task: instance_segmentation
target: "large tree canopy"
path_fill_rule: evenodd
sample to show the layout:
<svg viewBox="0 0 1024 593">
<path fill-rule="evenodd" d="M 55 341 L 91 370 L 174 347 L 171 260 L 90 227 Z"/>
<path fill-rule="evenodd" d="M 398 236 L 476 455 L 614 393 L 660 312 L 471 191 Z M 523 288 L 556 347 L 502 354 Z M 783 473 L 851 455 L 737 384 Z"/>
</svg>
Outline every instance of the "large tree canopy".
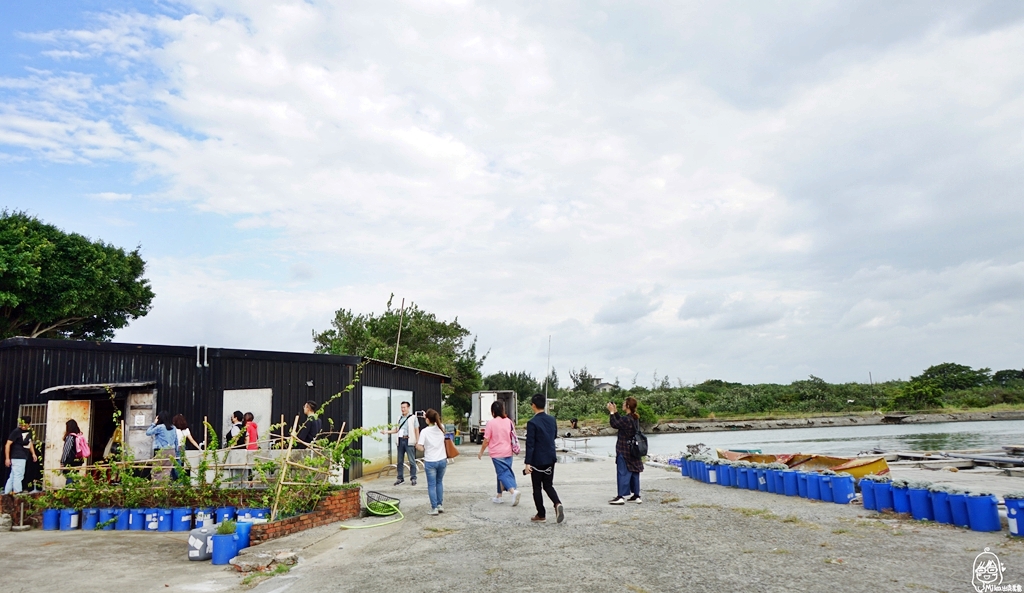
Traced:
<svg viewBox="0 0 1024 593">
<path fill-rule="evenodd" d="M 402 315 L 400 310 L 392 307 L 391 298 L 382 314 L 355 314 L 349 309 L 339 309 L 331 323 L 332 327 L 320 333 L 314 331 L 315 353 L 364 356 L 393 362 L 400 321 L 402 330 L 397 360 L 399 364 L 450 376 L 453 382 L 442 389 L 447 402 L 460 414 L 468 412 L 471 406 L 470 394 L 482 388 L 480 368 L 486 355 L 477 359 L 475 340 L 466 344 L 471 331 L 459 324 L 457 318 L 450 322 L 440 320 L 432 313 L 424 311 L 413 303 L 409 304 Z"/>
<path fill-rule="evenodd" d="M 74 233 L 68 233 L 23 213 L 3 211 L 0 215 L 0 338 L 18 336 L 102 340 L 112 339 L 114 331 L 149 312 L 154 293 L 144 277 L 145 265 L 138 248 L 130 252 Z"/>
</svg>

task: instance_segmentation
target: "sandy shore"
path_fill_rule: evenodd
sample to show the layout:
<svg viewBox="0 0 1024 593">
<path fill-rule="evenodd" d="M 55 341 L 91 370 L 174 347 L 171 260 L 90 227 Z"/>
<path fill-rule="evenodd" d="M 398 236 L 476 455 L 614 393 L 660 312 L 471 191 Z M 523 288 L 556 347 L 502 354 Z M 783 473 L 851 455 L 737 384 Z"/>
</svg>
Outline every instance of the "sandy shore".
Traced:
<svg viewBox="0 0 1024 593">
<path fill-rule="evenodd" d="M 682 421 L 666 421 L 651 426 L 646 432 L 653 433 L 676 433 L 782 429 L 839 426 L 872 425 L 884 424 L 885 414 L 856 414 L 807 418 L 772 418 L 752 420 L 712 420 L 702 419 Z M 954 412 L 939 414 L 909 414 L 898 423 L 903 425 L 916 424 L 1002 420 L 1024 420 L 1024 410 L 1018 411 L 974 412 Z M 616 431 L 605 425 L 582 426 L 577 429 L 573 429 L 559 422 L 560 434 L 570 433 L 574 436 L 606 436 L 615 435 Z"/>
</svg>

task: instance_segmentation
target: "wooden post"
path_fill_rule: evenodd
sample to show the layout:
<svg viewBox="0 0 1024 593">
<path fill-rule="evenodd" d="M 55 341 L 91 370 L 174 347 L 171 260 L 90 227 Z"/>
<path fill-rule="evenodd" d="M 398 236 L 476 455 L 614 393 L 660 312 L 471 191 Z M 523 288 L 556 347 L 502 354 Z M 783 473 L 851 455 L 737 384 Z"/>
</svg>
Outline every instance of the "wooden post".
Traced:
<svg viewBox="0 0 1024 593">
<path fill-rule="evenodd" d="M 288 446 L 280 471 L 279 479 L 274 499 L 270 521 L 276 520 L 279 504 L 280 495 L 284 484 L 287 471 L 289 465 L 290 455 L 294 443 L 299 419 L 299 415 L 296 415 L 288 442 Z"/>
</svg>

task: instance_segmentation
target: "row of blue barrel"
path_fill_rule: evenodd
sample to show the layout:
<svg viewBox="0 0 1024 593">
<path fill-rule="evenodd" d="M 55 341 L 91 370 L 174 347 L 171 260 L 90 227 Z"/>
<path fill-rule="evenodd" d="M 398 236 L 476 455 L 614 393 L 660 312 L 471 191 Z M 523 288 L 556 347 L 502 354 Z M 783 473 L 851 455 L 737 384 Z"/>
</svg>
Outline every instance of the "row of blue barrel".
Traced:
<svg viewBox="0 0 1024 593">
<path fill-rule="evenodd" d="M 849 475 L 825 475 L 814 472 L 787 471 L 774 469 L 708 464 L 703 461 L 683 459 L 681 465 L 682 475 L 707 483 L 790 496 L 795 496 L 839 504 L 848 504 L 855 496 L 854 478 Z"/>
<path fill-rule="evenodd" d="M 939 491 L 931 491 L 927 489 L 895 487 L 889 482 L 875 482 L 862 479 L 860 483 L 865 510 L 892 511 L 899 513 L 909 513 L 916 520 L 928 520 L 984 532 L 1001 530 L 997 498 L 990 494 L 980 495 Z M 1008 513 L 1012 512 L 1011 519 L 1015 519 L 1020 510 L 1020 501 L 1009 499 L 1006 502 Z M 1017 536 L 1016 520 L 1010 520 L 1011 534 Z"/>
<path fill-rule="evenodd" d="M 228 520 L 250 521 L 269 518 L 270 510 L 265 508 L 251 509 L 231 507 L 218 508 L 128 509 L 118 508 L 84 509 L 80 511 L 75 509 L 48 509 L 43 512 L 43 530 L 92 530 L 103 524 L 102 530 L 177 532 L 190 531 L 194 526 L 199 527 L 207 520 L 218 523 Z"/>
</svg>

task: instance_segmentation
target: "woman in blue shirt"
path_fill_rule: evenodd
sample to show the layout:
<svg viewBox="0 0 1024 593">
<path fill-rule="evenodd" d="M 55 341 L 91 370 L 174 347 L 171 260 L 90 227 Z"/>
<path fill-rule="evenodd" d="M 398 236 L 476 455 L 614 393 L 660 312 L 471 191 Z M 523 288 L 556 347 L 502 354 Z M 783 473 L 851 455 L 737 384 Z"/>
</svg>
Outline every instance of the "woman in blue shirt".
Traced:
<svg viewBox="0 0 1024 593">
<path fill-rule="evenodd" d="M 154 466 L 151 476 L 151 480 L 168 479 L 177 451 L 177 434 L 171 420 L 170 413 L 161 410 L 157 415 L 152 425 L 147 429 L 145 435 L 153 437 L 154 461 Z"/>
</svg>

